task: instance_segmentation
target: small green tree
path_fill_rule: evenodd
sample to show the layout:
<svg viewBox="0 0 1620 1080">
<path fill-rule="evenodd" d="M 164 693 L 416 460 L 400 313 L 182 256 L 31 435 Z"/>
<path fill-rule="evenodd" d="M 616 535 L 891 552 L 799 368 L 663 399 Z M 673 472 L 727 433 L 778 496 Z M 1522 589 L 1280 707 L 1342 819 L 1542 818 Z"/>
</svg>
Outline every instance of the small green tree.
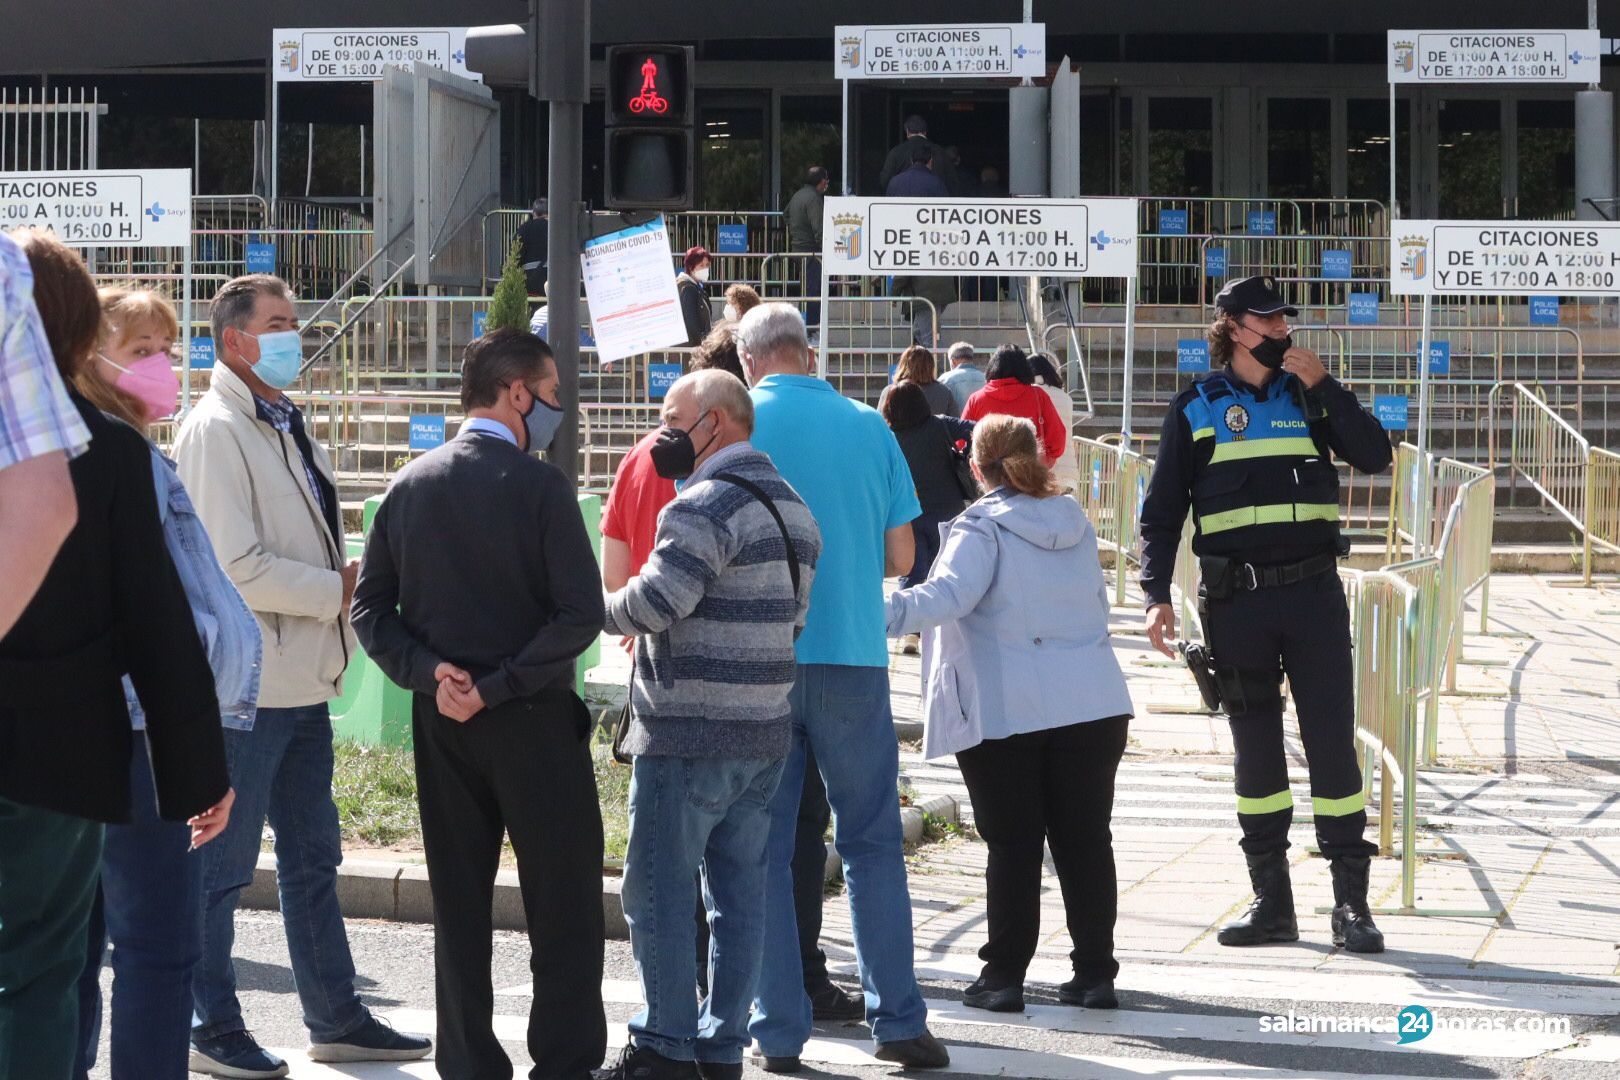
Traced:
<svg viewBox="0 0 1620 1080">
<path fill-rule="evenodd" d="M 505 328 L 527 330 L 530 322 L 526 277 L 520 263 L 519 244 L 514 240 L 503 265 L 501 277 L 495 289 L 486 322 L 486 332 Z"/>
</svg>

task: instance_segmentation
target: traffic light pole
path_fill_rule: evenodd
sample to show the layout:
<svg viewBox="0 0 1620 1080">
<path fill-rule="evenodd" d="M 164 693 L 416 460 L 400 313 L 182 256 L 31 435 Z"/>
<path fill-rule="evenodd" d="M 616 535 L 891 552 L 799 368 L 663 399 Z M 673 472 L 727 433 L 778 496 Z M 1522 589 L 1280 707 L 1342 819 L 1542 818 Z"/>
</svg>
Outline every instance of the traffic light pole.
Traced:
<svg viewBox="0 0 1620 1080">
<path fill-rule="evenodd" d="M 530 0 L 535 9 L 536 46 L 534 75 L 536 96 L 549 103 L 548 199 L 551 207 L 548 246 L 548 335 L 559 376 L 558 393 L 566 414 L 550 451 L 550 460 L 577 483 L 579 479 L 578 431 L 579 427 L 581 249 L 585 232 L 582 180 L 583 109 L 589 98 L 589 0 Z"/>
</svg>

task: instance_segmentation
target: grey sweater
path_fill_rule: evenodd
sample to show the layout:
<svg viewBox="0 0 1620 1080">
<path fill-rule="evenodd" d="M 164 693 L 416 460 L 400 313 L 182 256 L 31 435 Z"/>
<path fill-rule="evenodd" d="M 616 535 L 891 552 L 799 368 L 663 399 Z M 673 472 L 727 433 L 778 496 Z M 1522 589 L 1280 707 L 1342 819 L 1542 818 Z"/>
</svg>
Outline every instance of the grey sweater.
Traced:
<svg viewBox="0 0 1620 1080">
<path fill-rule="evenodd" d="M 607 632 L 638 637 L 631 693 L 633 720 L 624 745 L 631 754 L 693 758 L 774 759 L 786 755 L 790 737 L 788 696 L 796 675 L 794 640 L 804 621 L 821 540 L 813 515 L 764 453 L 738 443 L 712 458 L 716 472 L 732 472 L 754 482 L 776 502 L 801 563 L 798 595 L 793 595 L 781 531 L 767 509 L 744 489 L 702 471 L 660 515 L 654 550 L 638 576 L 605 600 Z"/>
</svg>

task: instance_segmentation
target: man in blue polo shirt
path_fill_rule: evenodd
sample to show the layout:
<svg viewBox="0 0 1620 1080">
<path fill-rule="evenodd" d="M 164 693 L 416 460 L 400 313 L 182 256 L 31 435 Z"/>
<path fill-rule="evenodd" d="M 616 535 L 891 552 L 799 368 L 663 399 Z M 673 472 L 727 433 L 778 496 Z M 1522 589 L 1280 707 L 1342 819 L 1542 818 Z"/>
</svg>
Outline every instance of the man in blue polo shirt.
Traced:
<svg viewBox="0 0 1620 1080">
<path fill-rule="evenodd" d="M 910 522 L 921 513 L 908 467 L 893 435 L 875 409 L 844 399 L 829 383 L 811 376 L 805 325 L 794 307 L 774 302 L 752 309 L 737 327 L 739 354 L 751 384 L 756 418 L 753 445 L 767 454 L 815 515 L 823 540 L 805 627 L 797 643 L 797 677 L 790 696 L 794 741 L 771 808 L 763 964 L 750 1032 L 767 1072 L 795 1072 L 812 1027 L 812 1005 L 804 989 L 792 893 L 791 864 L 807 744 L 818 764 L 835 819 L 835 846 L 842 855 L 863 986 L 878 1058 L 914 1068 L 946 1067 L 950 1056 L 926 1027 L 926 1009 L 914 974 L 911 918 L 897 796 L 898 754 L 890 707 L 882 578 L 908 569 L 915 555 Z"/>
</svg>

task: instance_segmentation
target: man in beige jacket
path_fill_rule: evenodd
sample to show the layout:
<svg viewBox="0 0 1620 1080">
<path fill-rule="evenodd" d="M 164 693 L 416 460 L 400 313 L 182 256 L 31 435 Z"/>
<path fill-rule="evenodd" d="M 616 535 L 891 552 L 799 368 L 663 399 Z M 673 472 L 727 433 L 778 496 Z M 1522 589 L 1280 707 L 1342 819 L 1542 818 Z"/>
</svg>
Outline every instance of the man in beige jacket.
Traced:
<svg viewBox="0 0 1620 1080">
<path fill-rule="evenodd" d="M 248 1078 L 285 1076 L 287 1064 L 259 1046 L 245 1028 L 231 956 L 236 900 L 253 875 L 266 819 L 274 830 L 281 908 L 294 977 L 315 1061 L 410 1060 L 429 1053 L 428 1039 L 400 1034 L 372 1016 L 354 992 L 355 973 L 334 885 L 341 856 L 338 814 L 332 798 L 333 735 L 328 704 L 338 693 L 355 643 L 347 618 L 359 565 L 347 558 L 333 469 L 325 450 L 307 432 L 300 410 L 281 392 L 296 379 L 303 358 L 293 298 L 284 281 L 268 275 L 248 275 L 226 284 L 215 297 L 211 321 L 218 357 L 209 389 L 184 421 L 174 446 L 179 472 L 213 544 L 216 555 L 260 623 L 264 646 L 258 716 L 252 731 L 226 731 L 227 758 L 238 801 L 228 830 L 202 851 L 205 913 L 202 958 L 195 971 L 191 1069 L 213 1075 Z"/>
</svg>

